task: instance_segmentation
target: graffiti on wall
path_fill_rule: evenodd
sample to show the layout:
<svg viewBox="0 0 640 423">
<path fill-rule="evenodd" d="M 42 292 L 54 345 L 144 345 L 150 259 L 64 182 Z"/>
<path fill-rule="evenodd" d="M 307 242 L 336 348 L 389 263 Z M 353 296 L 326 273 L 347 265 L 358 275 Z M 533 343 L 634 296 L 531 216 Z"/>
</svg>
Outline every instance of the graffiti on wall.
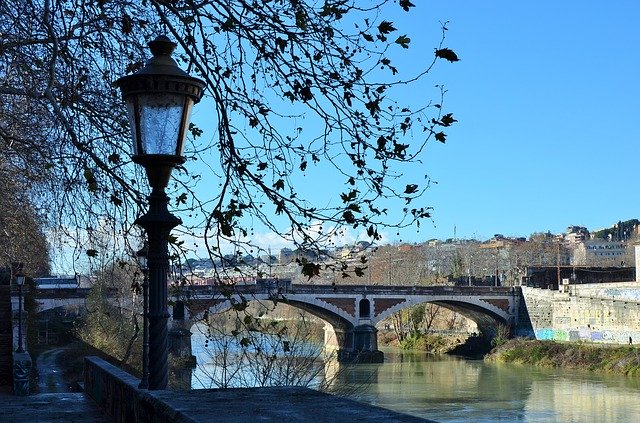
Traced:
<svg viewBox="0 0 640 423">
<path fill-rule="evenodd" d="M 569 340 L 569 334 L 566 330 L 560 329 L 550 329 L 544 328 L 546 329 L 539 329 L 535 330 L 535 335 L 536 339 L 543 340 L 548 340 L 565 341 Z"/>
<path fill-rule="evenodd" d="M 586 341 L 619 344 L 627 344 L 631 343 L 636 344 L 640 344 L 640 331 L 601 331 L 591 330 L 587 328 L 581 328 L 577 330 L 572 330 L 541 328 L 534 331 L 535 339 L 542 340 L 567 341 Z"/>
</svg>

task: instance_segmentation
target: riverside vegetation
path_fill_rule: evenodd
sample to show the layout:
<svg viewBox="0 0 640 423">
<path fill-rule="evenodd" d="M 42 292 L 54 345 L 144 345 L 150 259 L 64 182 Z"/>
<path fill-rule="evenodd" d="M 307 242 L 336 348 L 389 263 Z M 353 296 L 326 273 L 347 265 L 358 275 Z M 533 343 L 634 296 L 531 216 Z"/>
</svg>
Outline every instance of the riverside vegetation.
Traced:
<svg viewBox="0 0 640 423">
<path fill-rule="evenodd" d="M 620 374 L 631 376 L 640 376 L 640 350 L 634 346 L 597 345 L 584 343 L 546 341 L 518 338 L 510 340 L 495 348 L 484 359 L 491 362 L 523 364 L 550 367 L 560 367 L 572 369 L 586 369 L 592 371 Z"/>
<path fill-rule="evenodd" d="M 452 336 L 415 332 L 399 341 L 390 332 L 379 337 L 381 344 L 398 347 L 404 350 L 414 350 L 437 354 L 450 354 L 470 357 L 482 355 L 487 362 L 521 364 L 548 367 L 558 367 L 572 369 L 581 369 L 603 373 L 621 374 L 631 376 L 640 376 L 640 350 L 637 346 L 607 345 L 592 344 L 581 342 L 560 342 L 520 338 L 508 339 L 504 329 L 499 327 L 490 345 L 485 338 Z"/>
<path fill-rule="evenodd" d="M 413 332 L 407 335 L 401 340 L 398 339 L 397 334 L 390 330 L 380 331 L 378 334 L 378 339 L 379 345 L 397 348 L 404 350 L 422 351 L 432 354 L 444 354 L 453 353 L 467 343 L 471 339 L 461 335 L 446 335 L 434 333 Z"/>
</svg>

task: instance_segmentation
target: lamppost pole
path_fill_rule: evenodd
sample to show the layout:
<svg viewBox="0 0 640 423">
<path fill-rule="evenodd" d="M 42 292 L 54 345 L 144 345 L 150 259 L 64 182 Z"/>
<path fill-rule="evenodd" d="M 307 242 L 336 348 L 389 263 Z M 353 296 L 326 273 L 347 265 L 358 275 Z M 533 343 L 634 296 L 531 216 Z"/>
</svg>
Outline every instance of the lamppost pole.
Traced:
<svg viewBox="0 0 640 423">
<path fill-rule="evenodd" d="M 143 248 L 137 252 L 136 256 L 143 275 L 142 291 L 143 293 L 143 328 L 142 373 L 141 381 L 138 387 L 140 389 L 148 389 L 149 385 L 149 358 L 148 354 L 149 348 L 149 328 L 148 307 L 149 303 L 148 290 L 148 268 L 147 264 L 148 248 L 146 241 L 145 242 Z"/>
<path fill-rule="evenodd" d="M 18 353 L 24 353 L 23 345 L 22 340 L 22 300 L 23 288 L 25 277 L 21 272 L 16 275 L 16 284 L 18 287 L 18 296 L 19 300 L 18 309 L 19 316 L 18 323 L 18 345 L 16 351 Z"/>
<path fill-rule="evenodd" d="M 168 291 L 167 287 L 169 263 L 168 250 L 168 240 L 171 229 L 180 224 L 181 220 L 169 213 L 167 207 L 169 199 L 163 188 L 155 187 L 148 198 L 150 206 L 148 212 L 135 222 L 145 229 L 149 238 L 147 259 L 149 287 L 148 296 L 148 338 L 149 342 L 148 357 L 148 388 L 152 390 L 157 389 L 165 389 L 168 382 L 168 330 L 167 323 L 169 315 L 167 308 L 167 301 Z"/>
<path fill-rule="evenodd" d="M 159 36 L 148 44 L 154 56 L 136 73 L 120 78 L 116 82 L 127 105 L 133 142 L 133 162 L 144 167 L 152 191 L 148 197 L 149 211 L 134 222 L 146 230 L 148 237 L 148 250 L 147 261 L 149 289 L 148 294 L 148 390 L 165 390 L 168 383 L 168 334 L 167 285 L 169 265 L 168 241 L 171 230 L 182 222 L 168 211 L 169 199 L 165 192 L 174 168 L 184 163 L 183 150 L 192 106 L 200 100 L 205 86 L 204 81 L 192 77 L 179 68 L 171 55 L 177 45 L 165 36 Z"/>
</svg>

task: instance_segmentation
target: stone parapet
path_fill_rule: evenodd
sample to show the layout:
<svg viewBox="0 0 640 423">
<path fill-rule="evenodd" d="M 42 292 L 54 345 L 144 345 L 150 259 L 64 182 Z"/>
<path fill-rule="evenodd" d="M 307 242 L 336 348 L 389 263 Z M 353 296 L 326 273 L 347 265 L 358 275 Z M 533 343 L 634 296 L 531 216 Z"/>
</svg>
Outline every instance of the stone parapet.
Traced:
<svg viewBox="0 0 640 423">
<path fill-rule="evenodd" d="M 158 399 L 148 391 L 138 389 L 139 380 L 133 376 L 97 357 L 86 357 L 84 368 L 84 386 L 85 392 L 112 421 L 117 422 L 191 423 L 196 421 L 182 412 L 170 406 Z"/>
<path fill-rule="evenodd" d="M 96 357 L 86 357 L 85 362 L 85 390 L 87 395 L 96 402 L 101 410 L 114 422 L 148 422 L 161 423 L 212 422 L 243 423 L 248 421 L 313 423 L 322 422 L 367 422 L 371 421 L 390 423 L 427 422 L 431 421 L 381 408 L 301 387 L 278 387 L 177 391 L 162 390 L 154 391 L 145 391 L 137 388 L 139 380 L 114 366 Z"/>
<path fill-rule="evenodd" d="M 627 287 L 593 287 L 580 287 L 580 291 L 570 291 L 570 293 L 523 287 L 522 291 L 531 322 L 533 333 L 529 334 L 537 339 L 563 341 L 582 341 L 617 344 L 640 344 L 640 313 L 639 288 Z"/>
</svg>

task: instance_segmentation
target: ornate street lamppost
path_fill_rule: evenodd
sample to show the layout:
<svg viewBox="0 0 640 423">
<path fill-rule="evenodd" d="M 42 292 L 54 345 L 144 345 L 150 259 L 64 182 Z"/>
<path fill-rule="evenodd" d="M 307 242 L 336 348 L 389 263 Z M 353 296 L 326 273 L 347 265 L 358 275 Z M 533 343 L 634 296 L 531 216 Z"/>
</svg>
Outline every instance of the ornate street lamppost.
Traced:
<svg viewBox="0 0 640 423">
<path fill-rule="evenodd" d="M 139 385 L 139 389 L 148 389 L 149 385 L 148 379 L 149 373 L 148 364 L 149 366 L 148 355 L 149 340 L 148 329 L 148 274 L 147 261 L 148 247 L 146 241 L 144 245 L 136 254 L 136 258 L 143 275 L 142 291 L 143 293 L 143 339 L 142 362 L 142 377 Z"/>
<path fill-rule="evenodd" d="M 116 82 L 127 105 L 133 141 L 133 161 L 144 167 L 152 190 L 148 198 L 150 210 L 135 221 L 148 233 L 148 254 L 149 304 L 148 308 L 149 330 L 149 349 L 148 353 L 149 373 L 148 390 L 166 389 L 168 381 L 167 276 L 169 266 L 168 255 L 168 238 L 171 230 L 182 222 L 170 213 L 167 207 L 169 199 L 165 192 L 173 168 L 184 163 L 185 159 L 182 154 L 192 106 L 202 98 L 205 83 L 201 80 L 190 76 L 179 68 L 171 55 L 177 45 L 164 36 L 159 36 L 148 44 L 153 56 L 142 69 L 133 74 L 120 78 Z"/>
<path fill-rule="evenodd" d="M 25 280 L 25 275 L 20 272 L 16 274 L 15 278 L 16 284 L 18 287 L 19 298 L 18 311 L 18 345 L 16 351 L 18 353 L 24 353 L 23 345 L 22 340 L 22 308 L 23 310 L 22 304 L 23 288 Z"/>
</svg>

